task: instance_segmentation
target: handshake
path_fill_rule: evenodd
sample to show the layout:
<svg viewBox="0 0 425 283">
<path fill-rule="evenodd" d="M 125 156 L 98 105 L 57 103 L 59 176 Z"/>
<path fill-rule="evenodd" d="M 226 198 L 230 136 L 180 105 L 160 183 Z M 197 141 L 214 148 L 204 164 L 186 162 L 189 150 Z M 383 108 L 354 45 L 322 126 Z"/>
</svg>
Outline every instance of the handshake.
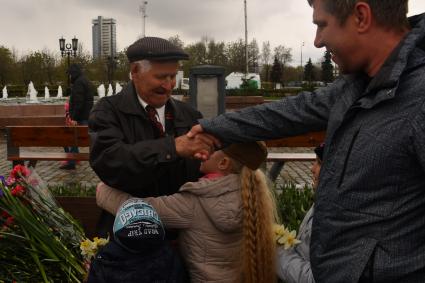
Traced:
<svg viewBox="0 0 425 283">
<path fill-rule="evenodd" d="M 221 148 L 221 142 L 215 137 L 209 134 L 205 133 L 200 125 L 196 125 L 185 135 L 175 138 L 175 145 L 177 154 L 182 157 L 189 158 L 195 158 L 204 161 L 210 158 L 209 157 L 216 149 Z"/>
</svg>

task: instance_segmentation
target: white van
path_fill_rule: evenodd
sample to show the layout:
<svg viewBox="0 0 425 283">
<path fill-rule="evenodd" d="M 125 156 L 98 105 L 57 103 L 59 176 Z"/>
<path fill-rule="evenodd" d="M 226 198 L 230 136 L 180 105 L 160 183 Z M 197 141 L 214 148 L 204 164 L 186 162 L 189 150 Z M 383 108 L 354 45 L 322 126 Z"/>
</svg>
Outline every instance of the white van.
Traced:
<svg viewBox="0 0 425 283">
<path fill-rule="evenodd" d="M 183 90 L 189 90 L 189 78 L 182 78 L 180 82 L 180 88 Z"/>
</svg>

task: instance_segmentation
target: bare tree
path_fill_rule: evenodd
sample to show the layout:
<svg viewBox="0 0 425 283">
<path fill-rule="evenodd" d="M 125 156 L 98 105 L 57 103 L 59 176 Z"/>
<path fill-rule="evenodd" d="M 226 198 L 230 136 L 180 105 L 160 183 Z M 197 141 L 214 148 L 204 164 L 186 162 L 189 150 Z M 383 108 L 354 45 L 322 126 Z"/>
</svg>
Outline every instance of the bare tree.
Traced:
<svg viewBox="0 0 425 283">
<path fill-rule="evenodd" d="M 55 73 L 56 60 L 55 59 L 55 54 L 51 51 L 46 48 L 44 48 L 41 54 L 42 56 L 42 70 L 46 75 L 48 83 L 51 85 L 54 83 L 55 79 L 54 77 Z"/>
<path fill-rule="evenodd" d="M 179 35 L 175 35 L 175 36 L 170 37 L 168 40 L 175 45 L 183 49 L 184 47 L 184 42 L 180 39 Z"/>
<path fill-rule="evenodd" d="M 237 41 L 228 43 L 226 49 L 226 53 L 228 60 L 228 71 L 229 73 L 234 72 L 245 72 L 245 45 L 244 40 L 240 39 Z"/>
<path fill-rule="evenodd" d="M 260 54 L 258 44 L 255 38 L 249 43 L 248 48 L 248 53 L 249 71 L 251 72 L 258 73 L 259 71 L 259 60 Z"/>
<path fill-rule="evenodd" d="M 278 45 L 274 50 L 274 57 L 276 57 L 279 63 L 284 67 L 287 65 L 285 64 L 292 62 L 292 49 L 290 48 L 286 48 L 286 47 L 282 45 Z"/>
<path fill-rule="evenodd" d="M 291 55 L 292 50 L 291 48 L 287 48 L 282 45 L 278 45 L 274 50 L 274 57 L 277 58 L 278 61 L 281 65 L 281 69 L 284 70 L 287 64 L 288 63 L 292 62 L 292 53 Z M 284 76 L 284 75 L 282 71 L 282 76 Z M 283 77 L 282 80 L 283 82 Z"/>
<path fill-rule="evenodd" d="M 270 42 L 268 41 L 264 42 L 263 41 L 262 48 L 261 59 L 264 72 L 264 79 L 265 81 L 269 81 L 270 63 L 271 55 Z"/>
<path fill-rule="evenodd" d="M 227 63 L 227 59 L 225 53 L 225 43 L 223 42 L 217 42 L 217 43 L 212 39 L 208 42 L 207 47 L 207 51 L 208 49 L 207 56 L 209 64 L 225 66 Z"/>
</svg>

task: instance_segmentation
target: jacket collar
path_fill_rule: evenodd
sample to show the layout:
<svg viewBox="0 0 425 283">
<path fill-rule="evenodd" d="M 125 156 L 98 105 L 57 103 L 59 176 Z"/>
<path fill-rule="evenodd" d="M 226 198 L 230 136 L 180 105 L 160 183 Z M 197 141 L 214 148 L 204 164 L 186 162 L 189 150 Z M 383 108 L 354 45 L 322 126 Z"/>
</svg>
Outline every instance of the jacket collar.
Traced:
<svg viewBox="0 0 425 283">
<path fill-rule="evenodd" d="M 365 108 L 371 108 L 375 105 L 385 100 L 392 99 L 395 95 L 401 75 L 406 69 L 415 67 L 418 65 L 425 63 L 425 59 L 413 61 L 409 60 L 416 47 L 421 47 L 425 39 L 425 14 L 421 14 L 408 19 L 412 25 L 412 29 L 393 51 L 379 71 L 376 76 L 372 79 L 362 97 L 358 102 L 358 106 Z"/>
<path fill-rule="evenodd" d="M 140 116 L 148 120 L 148 117 L 145 110 L 144 111 L 137 98 L 137 93 L 133 82 L 130 82 L 125 86 L 120 94 L 123 98 L 117 101 L 117 107 L 121 112 L 132 115 Z M 174 120 L 177 124 L 181 123 L 185 124 L 185 120 L 182 111 L 180 107 L 176 107 L 176 102 L 174 98 L 170 97 L 167 103 L 166 107 L 170 107 L 173 114 L 174 112 Z"/>
</svg>

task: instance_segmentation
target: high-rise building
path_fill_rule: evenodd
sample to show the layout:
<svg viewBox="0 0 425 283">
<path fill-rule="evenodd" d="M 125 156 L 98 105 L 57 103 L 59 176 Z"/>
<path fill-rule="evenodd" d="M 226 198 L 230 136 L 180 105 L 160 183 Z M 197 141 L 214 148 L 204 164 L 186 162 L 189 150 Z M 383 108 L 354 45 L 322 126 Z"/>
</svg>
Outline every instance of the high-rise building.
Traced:
<svg viewBox="0 0 425 283">
<path fill-rule="evenodd" d="M 116 55 L 116 20 L 111 18 L 103 18 L 102 16 L 98 16 L 98 18 L 92 20 L 92 31 L 93 53 L 93 58 L 97 59 L 98 58 L 110 56 L 112 57 Z"/>
</svg>

